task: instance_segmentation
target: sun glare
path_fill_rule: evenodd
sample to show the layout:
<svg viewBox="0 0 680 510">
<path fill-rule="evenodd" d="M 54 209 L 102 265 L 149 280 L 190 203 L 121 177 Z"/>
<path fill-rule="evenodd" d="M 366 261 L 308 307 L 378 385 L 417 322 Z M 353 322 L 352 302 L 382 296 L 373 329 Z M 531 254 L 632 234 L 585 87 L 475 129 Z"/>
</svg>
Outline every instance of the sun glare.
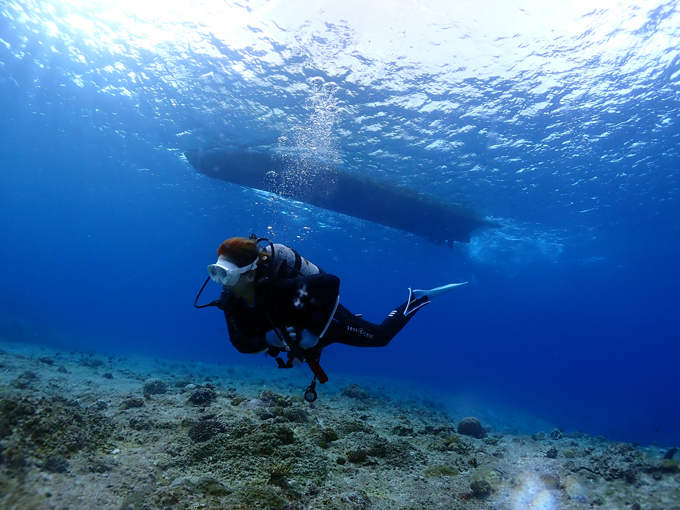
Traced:
<svg viewBox="0 0 680 510">
<path fill-rule="evenodd" d="M 243 53 L 243 61 L 248 63 L 254 55 L 256 60 L 279 64 L 284 51 L 308 56 L 310 64 L 331 75 L 344 74 L 351 68 L 357 81 L 378 82 L 394 62 L 406 63 L 424 73 L 439 73 L 448 69 L 455 70 L 457 80 L 468 77 L 505 76 L 547 66 L 557 73 L 578 67 L 585 60 L 597 57 L 602 62 L 618 61 L 624 53 L 634 53 L 636 59 L 652 59 L 670 44 L 662 36 L 646 41 L 644 47 L 633 48 L 641 39 L 632 36 L 647 20 L 656 2 L 641 5 L 633 0 L 576 0 L 548 3 L 537 0 L 500 1 L 490 10 L 487 2 L 432 0 L 418 4 L 408 0 L 395 0 L 387 13 L 382 3 L 367 4 L 362 0 L 350 0 L 346 2 L 295 0 L 256 0 L 243 4 L 221 0 L 63 0 L 47 3 L 40 0 L 25 0 L 8 3 L 5 10 L 21 24 L 77 46 L 81 43 L 102 53 L 135 55 L 142 51 L 157 53 L 162 59 L 169 55 L 223 59 L 225 49 Z M 566 49 L 579 46 L 579 52 L 551 52 L 558 45 Z M 544 56 L 553 53 L 548 62 Z"/>
</svg>

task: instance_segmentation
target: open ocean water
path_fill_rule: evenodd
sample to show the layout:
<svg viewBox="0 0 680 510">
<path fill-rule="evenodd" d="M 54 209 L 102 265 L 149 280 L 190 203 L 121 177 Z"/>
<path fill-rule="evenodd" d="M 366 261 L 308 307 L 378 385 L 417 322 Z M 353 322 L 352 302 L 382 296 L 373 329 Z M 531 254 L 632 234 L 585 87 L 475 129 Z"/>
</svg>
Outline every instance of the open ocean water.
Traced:
<svg viewBox="0 0 680 510">
<path fill-rule="evenodd" d="M 224 238 L 254 233 L 291 246 L 341 280 L 342 304 L 376 322 L 407 298 L 407 287 L 428 288 L 451 282 L 471 282 L 428 305 L 387 348 L 362 350 L 335 345 L 324 352 L 323 365 L 330 377 L 370 376 L 401 380 L 504 415 L 527 415 L 565 429 L 626 441 L 671 446 L 680 444 L 679 330 L 680 3 L 676 1 L 571 1 L 449 2 L 213 1 L 13 0 L 0 3 L 0 334 L 4 340 L 119 354 L 137 354 L 230 364 L 275 365 L 271 359 L 241 355 L 229 344 L 223 316 L 215 310 L 195 310 L 191 305 Z M 194 171 L 182 152 L 206 147 L 293 151 L 300 158 L 294 170 L 302 175 L 316 161 L 330 161 L 348 172 L 408 189 L 443 203 L 465 206 L 502 227 L 474 232 L 471 243 L 439 246 L 414 235 L 209 178 Z"/>
</svg>

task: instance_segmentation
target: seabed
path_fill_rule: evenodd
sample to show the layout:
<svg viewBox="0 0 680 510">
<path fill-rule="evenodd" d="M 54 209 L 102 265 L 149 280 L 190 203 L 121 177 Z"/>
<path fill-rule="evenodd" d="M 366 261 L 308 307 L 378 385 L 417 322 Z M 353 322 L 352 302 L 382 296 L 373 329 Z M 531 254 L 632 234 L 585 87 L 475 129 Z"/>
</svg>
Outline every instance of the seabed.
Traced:
<svg viewBox="0 0 680 510">
<path fill-rule="evenodd" d="M 309 380 L 307 370 L 279 371 L 272 367 L 223 366 L 151 358 L 59 351 L 43 346 L 0 341 L 0 508 L 10 509 L 292 509 L 543 509 L 680 509 L 680 478 L 677 459 L 664 459 L 667 449 L 639 446 L 555 430 L 527 435 L 501 433 L 483 419 L 475 437 L 458 433 L 458 423 L 468 415 L 421 392 L 334 376 L 312 405 L 300 397 Z"/>
</svg>

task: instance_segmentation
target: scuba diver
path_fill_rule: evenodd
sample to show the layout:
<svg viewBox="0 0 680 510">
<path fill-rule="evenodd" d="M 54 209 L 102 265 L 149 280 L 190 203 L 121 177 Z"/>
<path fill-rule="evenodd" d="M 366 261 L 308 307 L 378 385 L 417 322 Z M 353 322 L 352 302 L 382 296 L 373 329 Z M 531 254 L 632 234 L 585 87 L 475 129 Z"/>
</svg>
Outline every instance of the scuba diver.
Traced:
<svg viewBox="0 0 680 510">
<path fill-rule="evenodd" d="M 264 352 L 276 358 L 279 368 L 291 368 L 307 362 L 314 374 L 314 379 L 303 396 L 310 402 L 316 400 L 316 380 L 324 384 L 328 379 L 318 363 L 325 346 L 336 343 L 359 347 L 385 347 L 422 307 L 430 303 L 430 299 L 465 283 L 451 284 L 428 290 L 409 290 L 408 300 L 389 313 L 381 324 L 375 324 L 363 319 L 361 314 L 355 314 L 340 304 L 339 292 L 340 280 L 337 276 L 326 273 L 317 266 L 301 257 L 295 250 L 281 244 L 273 244 L 267 239 L 251 235 L 249 239 L 238 237 L 228 239 L 219 246 L 217 262 L 208 266 L 209 275 L 195 299 L 194 306 L 200 308 L 215 306 L 223 310 L 228 328 L 230 341 L 239 352 L 256 354 Z M 210 279 L 223 286 L 219 299 L 199 306 L 198 299 Z M 288 353 L 286 362 L 279 356 L 284 352 Z M 258 246 L 262 241 L 269 245 L 262 249 Z"/>
</svg>

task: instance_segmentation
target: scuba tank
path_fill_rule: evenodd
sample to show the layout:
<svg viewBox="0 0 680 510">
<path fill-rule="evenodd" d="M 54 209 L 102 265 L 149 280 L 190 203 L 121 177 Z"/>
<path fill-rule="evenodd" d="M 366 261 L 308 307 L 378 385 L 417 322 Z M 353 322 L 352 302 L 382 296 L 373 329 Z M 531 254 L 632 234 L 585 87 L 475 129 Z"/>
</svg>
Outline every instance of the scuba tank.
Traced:
<svg viewBox="0 0 680 510">
<path fill-rule="evenodd" d="M 304 258 L 294 249 L 279 243 L 271 243 L 268 239 L 264 238 L 256 239 L 251 236 L 251 239 L 257 240 L 258 243 L 267 241 L 268 245 L 259 251 L 269 254 L 272 261 L 273 265 L 281 265 L 284 261 L 288 269 L 288 273 L 287 277 L 292 278 L 299 276 L 305 276 L 317 274 L 325 274 L 325 272 L 316 265 Z"/>
</svg>

